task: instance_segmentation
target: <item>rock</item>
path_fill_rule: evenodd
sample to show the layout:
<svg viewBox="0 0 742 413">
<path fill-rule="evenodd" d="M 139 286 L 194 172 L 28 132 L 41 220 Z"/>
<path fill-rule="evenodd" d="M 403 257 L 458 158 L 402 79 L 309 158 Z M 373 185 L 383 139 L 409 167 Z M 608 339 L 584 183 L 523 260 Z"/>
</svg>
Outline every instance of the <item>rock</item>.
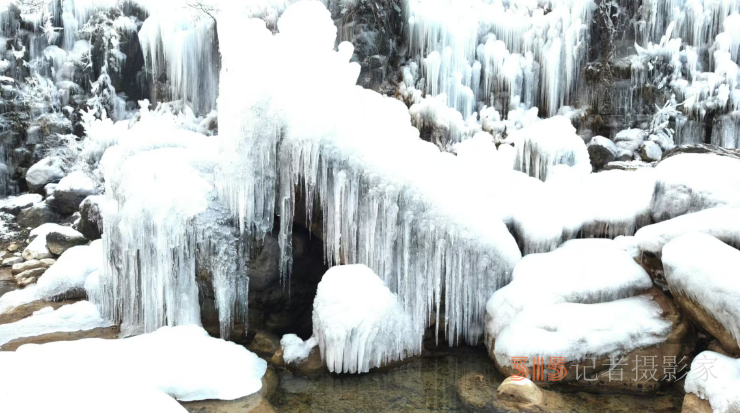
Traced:
<svg viewBox="0 0 742 413">
<path fill-rule="evenodd" d="M 681 413 L 714 413 L 708 400 L 704 400 L 692 393 L 687 393 L 684 398 Z"/>
<path fill-rule="evenodd" d="M 637 151 L 644 140 L 645 132 L 641 129 L 627 129 L 618 133 L 614 139 L 617 151 L 616 154 L 616 160 L 621 161 L 630 161 L 634 159 L 634 153 Z"/>
<path fill-rule="evenodd" d="M 641 159 L 647 162 L 652 162 L 661 160 L 662 155 L 662 150 L 658 144 L 654 142 L 650 141 L 645 141 L 641 147 Z"/>
<path fill-rule="evenodd" d="M 79 232 L 69 227 L 60 227 L 59 229 L 51 231 L 46 235 L 46 241 L 48 250 L 56 255 L 60 255 L 68 249 L 75 246 L 87 244 L 88 240 Z"/>
<path fill-rule="evenodd" d="M 119 332 L 119 326 L 112 326 L 110 327 L 101 327 L 88 330 L 69 332 L 58 332 L 29 337 L 19 338 L 6 343 L 0 347 L 0 351 L 14 351 L 19 347 L 25 344 L 40 344 L 63 341 L 72 341 L 91 338 L 108 339 L 117 339 Z"/>
<path fill-rule="evenodd" d="M 53 200 L 49 203 L 51 207 L 63 215 L 71 214 L 79 210 L 80 204 L 85 198 L 97 192 L 97 185 L 85 172 L 77 170 L 73 172 L 61 179 L 56 188 L 55 186 Z"/>
<path fill-rule="evenodd" d="M 46 197 L 50 197 L 54 195 L 54 192 L 58 184 L 56 183 L 48 183 L 44 188 L 44 190 Z"/>
<path fill-rule="evenodd" d="M 49 265 L 47 265 L 41 261 L 36 259 L 31 259 L 33 260 L 26 261 L 22 263 L 14 264 L 11 271 L 13 275 L 19 274 L 25 271 L 40 268 L 48 268 Z"/>
<path fill-rule="evenodd" d="M 4 212 L 16 216 L 20 213 L 20 211 L 42 201 L 41 195 L 37 194 L 26 194 L 15 197 L 10 197 L 4 200 L 0 204 L 0 212 Z"/>
<path fill-rule="evenodd" d="M 271 363 L 276 366 L 282 366 L 297 374 L 306 376 L 327 373 L 327 368 L 321 357 L 319 346 L 315 346 L 310 352 L 307 358 L 291 363 L 285 363 L 283 357 L 283 349 L 279 348 L 271 358 Z"/>
<path fill-rule="evenodd" d="M 185 402 L 180 403 L 189 413 L 278 413 L 264 397 L 259 394 L 254 394 L 234 400 L 209 400 Z"/>
<path fill-rule="evenodd" d="M 587 145 L 588 151 L 592 165 L 597 169 L 601 169 L 606 164 L 615 160 L 618 149 L 612 141 L 602 136 L 594 136 Z"/>
<path fill-rule="evenodd" d="M 26 181 L 30 191 L 38 193 L 42 192 L 46 184 L 60 181 L 66 174 L 63 160 L 59 157 L 46 157 L 30 167 L 26 173 Z"/>
<path fill-rule="evenodd" d="M 2 265 L 7 267 L 8 266 L 12 266 L 12 265 L 21 263 L 24 261 L 22 257 L 11 257 L 3 260 Z"/>
<path fill-rule="evenodd" d="M 86 238 L 90 240 L 95 240 L 100 238 L 103 231 L 102 211 L 106 202 L 105 197 L 101 195 L 92 195 L 84 199 L 80 204 L 80 219 L 77 225 L 77 230 Z"/>
<path fill-rule="evenodd" d="M 249 350 L 264 358 L 269 358 L 274 355 L 280 347 L 281 349 L 280 340 L 276 335 L 264 330 L 259 330 L 248 347 Z"/>
<path fill-rule="evenodd" d="M 62 218 L 43 201 L 23 210 L 18 215 L 17 220 L 18 226 L 25 227 L 35 228 L 46 223 L 56 223 L 60 222 Z"/>
<path fill-rule="evenodd" d="M 13 253 L 19 250 L 20 246 L 16 243 L 12 243 L 7 247 L 7 251 Z"/>
<path fill-rule="evenodd" d="M 22 280 L 29 279 L 34 279 L 34 281 L 44 273 L 48 269 L 45 267 L 36 267 L 38 268 L 29 269 L 19 273 L 15 275 L 15 279 L 19 284 Z"/>
<path fill-rule="evenodd" d="M 55 259 L 51 258 L 44 258 L 39 261 L 47 267 L 47 268 L 54 264 L 56 261 Z"/>
<path fill-rule="evenodd" d="M 543 399 L 543 395 L 540 389 L 530 380 L 526 378 L 518 381 L 514 381 L 508 376 L 497 389 L 497 397 L 499 401 L 516 404 L 519 407 L 526 407 L 529 405 L 536 405 L 541 403 Z"/>
<path fill-rule="evenodd" d="M 663 161 L 676 155 L 692 153 L 703 154 L 713 154 L 715 155 L 740 159 L 740 149 L 727 149 L 712 145 L 704 144 L 684 144 L 676 147 L 665 152 L 662 156 L 661 161 Z"/>
</svg>

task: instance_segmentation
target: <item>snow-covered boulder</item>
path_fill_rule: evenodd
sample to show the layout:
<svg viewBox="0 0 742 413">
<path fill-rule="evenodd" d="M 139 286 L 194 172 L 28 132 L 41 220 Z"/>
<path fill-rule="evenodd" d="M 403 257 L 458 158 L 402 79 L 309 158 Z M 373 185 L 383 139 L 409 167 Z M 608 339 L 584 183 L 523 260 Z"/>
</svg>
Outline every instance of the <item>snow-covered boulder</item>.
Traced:
<svg viewBox="0 0 742 413">
<path fill-rule="evenodd" d="M 46 157 L 30 167 L 26 173 L 26 181 L 30 190 L 33 192 L 41 193 L 43 190 L 46 184 L 60 181 L 66 174 L 63 160 L 59 157 L 52 156 L 50 157 Z"/>
<path fill-rule="evenodd" d="M 656 166 L 657 180 L 652 207 L 652 217 L 657 222 L 667 220 L 681 215 L 723 205 L 739 207 L 740 203 L 740 160 L 729 157 L 710 154 L 696 154 L 691 153 L 673 156 L 662 161 Z"/>
<path fill-rule="evenodd" d="M 29 238 L 31 241 L 22 253 L 22 257 L 26 260 L 38 260 L 46 258 L 51 258 L 54 257 L 48 247 L 46 239 L 47 234 L 53 231 L 65 231 L 65 227 L 54 223 L 46 223 L 34 228 L 29 234 Z"/>
<path fill-rule="evenodd" d="M 77 225 L 76 229 L 88 239 L 91 240 L 100 239 L 103 231 L 103 212 L 108 204 L 114 211 L 116 207 L 115 201 L 107 201 L 104 195 L 92 195 L 84 199 L 80 205 L 80 220 Z"/>
<path fill-rule="evenodd" d="M 88 240 L 79 232 L 70 227 L 59 226 L 58 228 L 53 229 L 46 234 L 46 241 L 48 249 L 55 255 L 60 255 L 71 247 L 87 244 Z"/>
<path fill-rule="evenodd" d="M 683 412 L 686 412 L 686 408 L 689 403 L 689 396 L 693 395 L 708 403 L 714 413 L 736 413 L 740 411 L 740 359 L 730 357 L 711 351 L 703 351 L 694 358 L 684 384 L 684 389 L 687 394 L 683 406 Z"/>
<path fill-rule="evenodd" d="M 50 299 L 57 297 L 70 297 L 84 294 L 85 282 L 88 275 L 101 268 L 103 259 L 102 241 L 96 240 L 89 245 L 72 247 L 64 252 L 59 258 L 39 279 L 37 284 L 38 294 L 41 298 Z"/>
<path fill-rule="evenodd" d="M 313 309 L 313 335 L 319 345 L 322 357 L 330 372 L 345 373 L 359 373 L 368 372 L 370 368 L 378 367 L 419 354 L 421 350 L 422 340 L 422 332 L 412 324 L 412 316 L 406 311 L 402 302 L 384 283 L 376 274 L 364 265 L 345 265 L 331 268 L 326 272 L 318 286 Z"/>
<path fill-rule="evenodd" d="M 663 247 L 662 258 L 666 280 L 676 302 L 684 312 L 700 326 L 714 336 L 729 353 L 739 355 L 740 347 L 740 290 L 742 286 L 742 252 L 707 234 L 697 232 L 685 234 L 672 240 Z"/>
<path fill-rule="evenodd" d="M 634 160 L 634 153 L 637 152 L 644 141 L 646 133 L 640 129 L 627 129 L 617 133 L 614 140 L 617 149 L 616 160 L 619 161 L 630 161 Z"/>
<path fill-rule="evenodd" d="M 79 210 L 80 204 L 86 197 L 97 193 L 97 185 L 95 181 L 84 172 L 79 170 L 71 173 L 60 180 L 53 193 L 54 199 L 49 205 L 63 215 L 71 214 Z"/>
<path fill-rule="evenodd" d="M 509 135 L 508 140 L 514 143 L 516 152 L 514 168 L 540 180 L 545 180 L 554 165 L 566 165 L 572 167 L 585 174 L 589 173 L 592 169 L 588 152 L 583 140 L 575 133 L 575 129 L 568 118 L 561 116 L 556 116 L 534 123 Z"/>
<path fill-rule="evenodd" d="M 657 379 L 631 381 L 626 373 L 620 378 L 607 379 L 609 363 L 621 356 L 628 363 L 623 372 L 629 373 L 634 366 L 632 360 L 635 355 L 676 356 L 684 353 L 688 327 L 669 298 L 656 289 L 650 289 L 652 282 L 647 274 L 617 242 L 603 239 L 570 240 L 552 252 L 527 256 L 516 266 L 511 284 L 494 293 L 488 303 L 485 330 L 485 344 L 498 369 L 506 376 L 516 372 L 511 367 L 512 357 L 528 357 L 526 364 L 531 371 L 533 357 L 543 357 L 547 367 L 550 357 L 562 357 L 569 368 L 559 383 L 583 387 L 587 390 L 603 390 L 654 391 L 661 385 Z M 582 376 L 599 377 L 599 384 L 577 377 L 578 370 Z M 530 378 L 538 383 L 546 381 L 546 376 L 534 378 L 531 373 Z"/>
<path fill-rule="evenodd" d="M 589 154 L 592 165 L 597 169 L 601 169 L 606 164 L 615 160 L 618 150 L 615 144 L 609 139 L 602 136 L 594 136 L 587 145 L 587 149 Z"/>
<path fill-rule="evenodd" d="M 20 211 L 16 219 L 19 226 L 26 228 L 35 228 L 46 223 L 56 223 L 61 222 L 62 217 L 51 208 L 44 202 L 39 202 L 31 206 Z"/>
<path fill-rule="evenodd" d="M 660 146 L 656 143 L 652 141 L 645 141 L 641 146 L 641 152 L 640 152 L 642 160 L 649 162 L 655 162 L 660 160 L 662 156 L 662 150 Z"/>
<path fill-rule="evenodd" d="M 200 327 L 193 325 L 176 327 L 164 327 L 154 332 L 120 340 L 85 339 L 73 341 L 21 346 L 16 352 L 1 352 L 0 357 L 4 372 L 0 377 L 0 411 L 100 411 L 100 407 L 117 400 L 115 412 L 138 411 L 177 412 L 186 411 L 172 399 L 183 401 L 212 399 L 233 400 L 258 392 L 262 386 L 261 379 L 267 370 L 267 363 L 240 345 L 211 337 Z M 84 369 L 68 369 L 70 360 L 97 360 Z M 40 378 L 38 371 L 65 370 L 65 381 L 49 374 Z M 44 389 L 44 397 L 38 397 L 39 388 Z M 135 406 L 130 410 L 119 407 L 123 406 Z"/>
<path fill-rule="evenodd" d="M 37 194 L 22 194 L 24 195 L 8 197 L 0 202 L 0 212 L 8 213 L 14 215 L 18 215 L 20 211 L 24 209 L 32 206 L 37 203 L 42 201 L 41 195 Z"/>
</svg>

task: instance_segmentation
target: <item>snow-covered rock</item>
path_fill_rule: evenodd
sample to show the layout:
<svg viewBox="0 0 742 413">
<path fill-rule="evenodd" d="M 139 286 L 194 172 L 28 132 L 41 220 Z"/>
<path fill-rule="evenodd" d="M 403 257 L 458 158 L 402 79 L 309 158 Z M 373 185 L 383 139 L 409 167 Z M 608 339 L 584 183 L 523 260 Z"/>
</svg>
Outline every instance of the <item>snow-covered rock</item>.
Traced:
<svg viewBox="0 0 742 413">
<path fill-rule="evenodd" d="M 61 216 L 48 206 L 46 202 L 40 202 L 22 210 L 17 217 L 17 222 L 19 226 L 26 228 L 35 228 L 46 223 L 56 223 L 62 220 Z"/>
<path fill-rule="evenodd" d="M 26 173 L 26 181 L 31 191 L 36 192 L 43 191 L 45 185 L 60 181 L 66 174 L 63 158 L 53 156 L 51 157 L 46 157 L 30 167 Z"/>
<path fill-rule="evenodd" d="M 645 141 L 641 146 L 641 157 L 643 161 L 650 162 L 655 162 L 660 160 L 662 156 L 662 150 L 660 146 L 656 143 L 651 141 Z"/>
<path fill-rule="evenodd" d="M 86 279 L 88 275 L 102 267 L 103 255 L 102 242 L 98 240 L 86 246 L 76 246 L 66 250 L 52 266 L 38 279 L 38 293 L 41 298 L 48 299 L 60 296 L 65 296 L 76 295 L 83 291 Z"/>
<path fill-rule="evenodd" d="M 730 357 L 711 351 L 703 351 L 694 358 L 684 384 L 684 390 L 708 401 L 714 413 L 735 413 L 740 411 L 740 359 Z"/>
<path fill-rule="evenodd" d="M 740 248 L 740 208 L 721 206 L 683 215 L 658 223 L 646 226 L 638 230 L 635 235 L 635 241 L 639 251 L 652 253 L 656 255 L 661 255 L 663 246 L 672 240 L 684 234 L 691 232 L 701 232 L 712 236 L 736 248 Z"/>
<path fill-rule="evenodd" d="M 103 319 L 94 305 L 87 301 L 81 301 L 76 303 L 63 306 L 55 310 L 51 306 L 37 311 L 31 316 L 13 323 L 0 325 L 0 346 L 18 338 L 32 337 L 57 332 L 72 332 L 112 326 L 111 322 Z"/>
<path fill-rule="evenodd" d="M 634 160 L 634 153 L 637 152 L 645 138 L 645 132 L 640 129 L 627 129 L 616 134 L 614 141 L 617 149 L 616 160 L 619 161 L 630 161 Z"/>
<path fill-rule="evenodd" d="M 411 315 L 406 311 L 402 302 L 383 282 L 376 274 L 364 265 L 345 265 L 331 268 L 326 272 L 318 286 L 313 308 L 313 336 L 319 345 L 322 357 L 325 361 L 330 372 L 345 373 L 359 373 L 368 372 L 370 368 L 378 367 L 419 354 L 421 350 L 422 340 L 422 330 L 413 325 Z"/>
<path fill-rule="evenodd" d="M 666 280 L 676 302 L 688 316 L 719 340 L 722 346 L 732 354 L 740 354 L 740 290 L 742 286 L 742 274 L 739 270 L 742 266 L 742 252 L 707 234 L 696 232 L 682 235 L 667 243 L 662 250 L 662 259 Z"/>
<path fill-rule="evenodd" d="M 86 244 L 88 241 L 82 234 L 70 227 L 59 226 L 58 228 L 53 229 L 46 234 L 46 243 L 49 250 L 56 255 L 60 255 L 67 250 L 72 247 Z"/>
<path fill-rule="evenodd" d="M 22 209 L 28 208 L 37 203 L 42 201 L 41 195 L 37 194 L 25 194 L 18 196 L 12 196 L 0 201 L 0 211 L 14 215 L 18 215 Z"/>
<path fill-rule="evenodd" d="M 99 239 L 103 231 L 103 218 L 102 214 L 105 209 L 106 205 L 111 205 L 112 201 L 107 201 L 103 195 L 92 195 L 84 199 L 80 205 L 80 220 L 77 226 L 77 230 L 89 240 Z M 116 206 L 114 202 L 111 209 L 115 210 Z"/>
<path fill-rule="evenodd" d="M 24 250 L 22 255 L 25 260 L 38 260 L 46 258 L 52 258 L 53 256 L 47 245 L 46 237 L 49 232 L 57 230 L 58 231 L 65 231 L 65 227 L 54 223 L 46 223 L 35 228 L 30 232 L 29 237 L 32 240 Z"/>
<path fill-rule="evenodd" d="M 592 165 L 597 169 L 601 169 L 606 164 L 615 160 L 618 150 L 615 144 L 609 139 L 602 136 L 594 136 L 587 145 L 587 149 L 589 154 Z"/>
<path fill-rule="evenodd" d="M 190 325 L 178 327 L 165 327 L 155 332 L 121 340 L 86 339 L 74 341 L 21 346 L 17 351 L 0 354 L 0 362 L 3 366 L 3 374 L 0 378 L 0 411 L 68 411 L 91 412 L 100 411 L 100 406 L 112 406 L 104 410 L 115 412 L 138 411 L 179 412 L 185 411 L 172 398 L 182 401 L 213 399 L 233 400 L 255 393 L 262 388 L 261 380 L 267 368 L 267 363 L 239 345 L 210 337 L 201 327 Z M 85 369 L 68 369 L 69 360 L 97 360 Z M 38 371 L 65 370 L 65 381 L 52 376 L 39 377 Z M 44 397 L 38 397 L 38 389 L 44 389 Z M 127 410 L 120 407 L 133 405 L 135 410 Z M 112 405 L 110 400 L 121 400 Z M 103 384 L 101 378 L 107 376 Z"/>
<path fill-rule="evenodd" d="M 283 351 L 283 358 L 284 362 L 290 364 L 306 359 L 309 355 L 312 349 L 318 344 L 316 339 L 312 337 L 306 341 L 293 334 L 286 334 L 281 339 L 280 344 Z"/>
<path fill-rule="evenodd" d="M 729 157 L 710 154 L 694 154 L 690 153 L 673 156 L 662 161 L 656 166 L 657 180 L 652 207 L 652 217 L 657 222 L 667 220 L 681 215 L 723 205 L 739 207 L 740 203 L 740 160 Z"/>
<path fill-rule="evenodd" d="M 97 186 L 94 180 L 84 172 L 79 170 L 71 173 L 60 180 L 53 193 L 54 199 L 49 205 L 63 215 L 67 215 L 79 210 L 80 204 L 85 198 L 97 192 Z"/>
</svg>

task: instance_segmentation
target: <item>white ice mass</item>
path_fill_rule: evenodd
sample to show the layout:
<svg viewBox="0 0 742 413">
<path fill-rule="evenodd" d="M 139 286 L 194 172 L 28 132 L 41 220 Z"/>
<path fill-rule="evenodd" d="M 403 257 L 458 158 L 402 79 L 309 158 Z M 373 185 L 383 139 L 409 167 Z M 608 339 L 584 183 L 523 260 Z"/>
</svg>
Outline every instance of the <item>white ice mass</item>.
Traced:
<svg viewBox="0 0 742 413">
<path fill-rule="evenodd" d="M 686 392 L 695 394 L 701 398 L 709 401 L 714 413 L 732 413 L 740 411 L 740 358 L 735 359 L 712 351 L 703 351 L 694 358 L 686 378 L 684 388 Z"/>
</svg>

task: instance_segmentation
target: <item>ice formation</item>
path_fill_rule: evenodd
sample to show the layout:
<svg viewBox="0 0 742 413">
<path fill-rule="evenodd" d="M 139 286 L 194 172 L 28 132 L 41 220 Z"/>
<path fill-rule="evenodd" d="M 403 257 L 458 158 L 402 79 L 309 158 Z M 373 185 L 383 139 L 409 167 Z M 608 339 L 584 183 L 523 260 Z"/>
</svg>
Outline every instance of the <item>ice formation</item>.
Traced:
<svg viewBox="0 0 742 413">
<path fill-rule="evenodd" d="M 608 302 L 632 296 L 637 293 L 650 288 L 653 284 L 646 271 L 634 261 L 628 253 L 612 240 L 604 239 L 569 240 L 552 252 L 525 256 L 516 266 L 513 272 L 513 281 L 493 294 L 486 305 L 487 316 L 486 333 L 492 339 L 497 338 L 500 333 L 511 324 L 520 312 L 533 308 L 540 309 L 545 306 L 563 303 L 575 303 L 588 304 Z"/>
<path fill-rule="evenodd" d="M 690 370 L 686 377 L 684 388 L 687 393 L 692 393 L 709 402 L 714 413 L 732 413 L 740 411 L 740 358 L 735 359 L 712 351 L 703 351 L 696 356 L 691 364 Z"/>
<path fill-rule="evenodd" d="M 652 206 L 652 215 L 655 222 L 666 220 L 685 214 L 696 212 L 705 209 L 723 205 L 734 207 L 740 207 L 740 163 L 739 159 L 708 154 L 690 154 L 676 155 L 660 162 L 656 168 L 657 180 Z"/>
<path fill-rule="evenodd" d="M 301 361 L 307 358 L 314 347 L 318 344 L 316 339 L 312 337 L 305 341 L 294 334 L 287 334 L 282 337 L 280 342 L 283 353 L 283 359 L 285 363 L 289 364 Z"/>
<path fill-rule="evenodd" d="M 76 303 L 63 306 L 55 310 L 50 306 L 37 311 L 31 316 L 13 323 L 0 325 L 0 346 L 19 338 L 40 336 L 48 333 L 82 331 L 111 326 L 110 321 L 103 319 L 94 305 L 87 301 L 81 301 Z"/>
<path fill-rule="evenodd" d="M 84 289 L 86 278 L 93 272 L 100 269 L 103 265 L 104 254 L 102 241 L 96 240 L 89 245 L 77 246 L 71 248 L 65 251 L 51 267 L 38 279 L 37 286 L 37 292 L 41 299 L 50 299 L 58 297 L 63 297 L 67 294 L 80 292 Z"/>
<path fill-rule="evenodd" d="M 384 283 L 376 274 L 364 265 L 343 265 L 331 268 L 324 275 L 318 286 L 313 308 L 313 336 L 319 345 L 322 357 L 330 372 L 345 373 L 364 373 L 375 367 L 379 367 L 421 353 L 423 331 L 422 326 L 414 324 L 410 312 L 406 310 L 404 304 Z"/>
<path fill-rule="evenodd" d="M 121 340 L 87 339 L 74 341 L 22 346 L 15 352 L 3 352 L 0 357 L 4 373 L 0 379 L 0 408 L 4 411 L 17 411 L 18 406 L 23 406 L 23 411 L 49 411 L 42 408 L 49 405 L 43 400 L 56 395 L 52 410 L 100 412 L 100 401 L 106 406 L 119 398 L 124 406 L 143 399 L 140 405 L 147 406 L 142 411 L 184 411 L 174 408 L 175 404 L 166 402 L 167 395 L 181 401 L 213 399 L 232 400 L 252 394 L 262 389 L 261 379 L 266 371 L 267 363 L 239 345 L 210 337 L 201 327 L 191 326 L 163 327 L 155 332 Z M 62 369 L 71 360 L 96 360 L 105 362 L 94 363 L 87 369 L 74 369 L 66 373 L 65 382 L 75 384 L 71 387 L 59 382 L 58 377 L 38 377 L 38 371 Z M 37 384 L 34 392 L 43 387 L 46 397 L 33 397 L 28 386 L 32 382 Z M 114 370 L 116 375 L 108 375 L 103 386 L 99 385 L 102 374 Z M 110 398 L 102 400 L 95 395 L 98 390 Z M 165 406 L 169 410 L 150 410 L 156 406 Z M 111 411 L 123 411 L 112 405 Z"/>
<path fill-rule="evenodd" d="M 725 328 L 740 345 L 740 292 L 742 288 L 742 279 L 738 271 L 742 266 L 742 252 L 707 234 L 696 232 L 685 234 L 670 241 L 662 248 L 662 259 L 665 277 L 673 294 L 682 294 L 697 303 Z"/>
<path fill-rule="evenodd" d="M 684 234 L 692 232 L 701 232 L 712 236 L 736 248 L 740 248 L 740 209 L 723 206 L 707 209 L 697 212 L 679 216 L 668 220 L 641 228 L 635 235 L 637 247 L 641 250 L 661 255 L 663 247 L 672 240 Z"/>
<path fill-rule="evenodd" d="M 250 239 L 259 239 L 273 227 L 274 213 L 281 217 L 280 243 L 282 251 L 281 270 L 287 276 L 291 258 L 290 234 L 297 193 L 304 198 L 309 223 L 316 207 L 323 211 L 323 239 L 329 264 L 358 263 L 367 265 L 400 297 L 411 312 L 416 329 L 426 325 L 431 314 L 441 311 L 444 300 L 449 341 L 462 334 L 472 343 L 481 334 L 471 326 L 482 323 L 484 303 L 489 294 L 509 281 L 509 273 L 521 256 L 514 241 L 492 207 L 495 200 L 477 191 L 479 179 L 464 174 L 466 167 L 452 155 L 440 153 L 432 144 L 420 141 L 403 103 L 354 86 L 360 69 L 356 63 L 348 63 L 353 46 L 341 42 L 336 53 L 333 49 L 336 29 L 322 4 L 303 0 L 288 7 L 278 22 L 279 34 L 273 36 L 261 20 L 249 20 L 237 13 L 222 14 L 218 26 L 222 59 L 219 108 L 221 156 L 215 179 L 220 197 Z M 297 59 L 315 62 L 297 74 L 291 67 Z M 323 107 L 316 106 L 315 96 L 325 96 Z"/>
</svg>

